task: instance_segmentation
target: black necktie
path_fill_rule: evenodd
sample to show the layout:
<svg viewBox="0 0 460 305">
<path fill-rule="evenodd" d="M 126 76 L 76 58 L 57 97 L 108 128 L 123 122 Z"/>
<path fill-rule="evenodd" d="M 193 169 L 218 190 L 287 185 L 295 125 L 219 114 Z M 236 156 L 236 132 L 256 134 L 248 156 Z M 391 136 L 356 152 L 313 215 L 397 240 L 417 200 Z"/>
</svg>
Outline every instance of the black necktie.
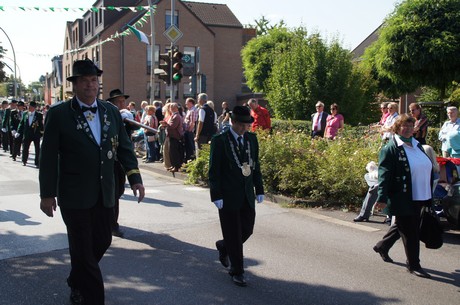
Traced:
<svg viewBox="0 0 460 305">
<path fill-rule="evenodd" d="M 82 112 L 90 111 L 94 113 L 98 112 L 97 111 L 97 107 L 91 107 L 81 106 Z"/>
<path fill-rule="evenodd" d="M 244 146 L 242 140 L 243 139 L 242 136 L 238 136 L 237 140 L 238 144 L 238 148 L 240 153 L 240 156 L 243 157 Z"/>
</svg>

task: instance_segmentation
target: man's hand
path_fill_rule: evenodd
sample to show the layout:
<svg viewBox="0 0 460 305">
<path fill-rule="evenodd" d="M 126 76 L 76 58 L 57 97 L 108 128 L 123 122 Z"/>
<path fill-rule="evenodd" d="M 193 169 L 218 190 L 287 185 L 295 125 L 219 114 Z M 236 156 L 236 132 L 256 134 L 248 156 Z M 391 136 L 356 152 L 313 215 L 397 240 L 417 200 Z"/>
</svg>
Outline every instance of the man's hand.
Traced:
<svg viewBox="0 0 460 305">
<path fill-rule="evenodd" d="M 40 208 L 47 216 L 52 217 L 53 217 L 53 211 L 56 211 L 56 205 L 57 207 L 56 200 L 54 197 L 50 197 L 48 198 L 42 198 L 40 202 Z"/>
<path fill-rule="evenodd" d="M 6 128 L 2 128 L 2 130 L 1 128 L 2 132 L 6 133 L 7 132 Z"/>
<path fill-rule="evenodd" d="M 143 199 L 145 195 L 145 189 L 143 185 L 139 183 L 140 184 L 134 184 L 131 188 L 133 191 L 134 196 L 138 197 L 138 203 L 140 203 Z M 139 197 L 137 193 L 137 192 L 139 191 Z"/>
<path fill-rule="evenodd" d="M 256 196 L 257 198 L 256 197 L 257 203 L 262 203 L 264 200 L 264 196 L 265 195 L 261 194 Z"/>
<path fill-rule="evenodd" d="M 199 136 L 195 136 L 194 141 L 197 142 L 198 142 L 199 138 Z"/>
<path fill-rule="evenodd" d="M 222 209 L 223 207 L 223 201 L 224 200 L 221 199 L 217 200 L 213 202 L 218 209 Z"/>
<path fill-rule="evenodd" d="M 19 138 L 20 136 L 19 132 L 18 134 L 17 132 L 14 136 L 15 138 Z"/>
</svg>

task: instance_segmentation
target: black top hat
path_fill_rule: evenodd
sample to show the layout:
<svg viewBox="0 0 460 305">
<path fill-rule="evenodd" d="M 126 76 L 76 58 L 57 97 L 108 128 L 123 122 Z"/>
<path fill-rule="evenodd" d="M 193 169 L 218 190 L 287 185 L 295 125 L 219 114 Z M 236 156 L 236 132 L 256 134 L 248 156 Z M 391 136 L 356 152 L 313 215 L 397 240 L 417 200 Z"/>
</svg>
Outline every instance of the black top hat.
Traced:
<svg viewBox="0 0 460 305">
<path fill-rule="evenodd" d="M 19 101 L 17 102 L 18 106 L 25 106 L 25 103 L 23 101 Z"/>
<path fill-rule="evenodd" d="M 232 121 L 234 121 L 244 123 L 253 123 L 254 119 L 250 114 L 250 111 L 248 107 L 242 106 L 235 106 L 233 109 L 231 116 Z"/>
<path fill-rule="evenodd" d="M 3 100 L 2 102 L 2 106 L 4 104 L 8 104 L 8 101 L 7 100 Z"/>
<path fill-rule="evenodd" d="M 103 71 L 98 68 L 91 60 L 87 59 L 83 60 L 78 60 L 73 63 L 72 71 L 72 75 L 68 77 L 67 78 L 68 81 L 72 81 L 81 76 L 90 76 L 92 75 L 101 76 L 101 75 Z"/>
<path fill-rule="evenodd" d="M 13 99 L 13 101 L 12 99 L 10 103 L 15 104 L 19 103 L 18 102 L 18 101 Z"/>
<path fill-rule="evenodd" d="M 125 95 L 120 89 L 115 89 L 111 91 L 109 95 L 111 96 L 106 100 L 110 101 L 116 98 L 117 97 L 124 96 L 126 99 L 129 98 L 129 95 Z"/>
<path fill-rule="evenodd" d="M 29 106 L 36 108 L 37 105 L 35 101 L 31 101 L 30 103 L 29 101 Z"/>
</svg>

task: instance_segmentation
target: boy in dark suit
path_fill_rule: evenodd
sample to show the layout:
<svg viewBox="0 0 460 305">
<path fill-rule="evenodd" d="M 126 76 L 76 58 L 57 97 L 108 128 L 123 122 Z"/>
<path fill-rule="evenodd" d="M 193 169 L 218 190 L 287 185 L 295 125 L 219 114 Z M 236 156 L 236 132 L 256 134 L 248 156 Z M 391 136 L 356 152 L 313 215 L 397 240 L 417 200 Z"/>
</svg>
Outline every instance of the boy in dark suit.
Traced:
<svg viewBox="0 0 460 305">
<path fill-rule="evenodd" d="M 219 210 L 219 215 L 223 236 L 223 240 L 216 241 L 216 246 L 219 252 L 219 259 L 224 267 L 228 267 L 230 259 L 231 267 L 229 272 L 234 283 L 239 286 L 246 286 L 246 281 L 244 277 L 243 260 L 243 243 L 252 235 L 255 218 L 255 201 L 261 203 L 264 199 L 264 192 L 258 154 L 259 150 L 257 138 L 254 133 L 248 132 L 254 119 L 250 116 L 250 111 L 247 107 L 235 106 L 231 116 L 232 127 L 228 130 L 213 137 L 211 143 L 209 173 L 211 200 Z"/>
<path fill-rule="evenodd" d="M 133 149 L 123 124 L 119 111 L 113 104 L 97 99 L 99 88 L 98 76 L 103 73 L 89 60 L 78 60 L 73 64 L 72 75 L 66 79 L 72 82 L 75 95 L 71 100 L 53 105 L 47 113 L 40 160 L 39 180 L 40 184 L 41 210 L 51 218 L 56 208 L 56 197 L 57 197 L 62 216 L 67 228 L 71 261 L 71 270 L 67 282 L 71 289 L 70 299 L 73 304 L 104 304 L 104 285 L 99 263 L 112 241 L 111 227 L 115 197 L 114 160 L 118 160 L 123 165 L 135 197 L 139 191 L 138 203 L 142 200 L 145 192 Z"/>
</svg>

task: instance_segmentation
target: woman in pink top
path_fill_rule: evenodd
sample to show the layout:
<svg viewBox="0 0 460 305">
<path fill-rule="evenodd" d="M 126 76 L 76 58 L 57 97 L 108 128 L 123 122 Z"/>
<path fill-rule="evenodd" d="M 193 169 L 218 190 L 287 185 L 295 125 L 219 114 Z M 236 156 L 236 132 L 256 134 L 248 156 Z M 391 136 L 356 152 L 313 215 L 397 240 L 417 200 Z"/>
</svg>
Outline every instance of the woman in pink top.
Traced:
<svg viewBox="0 0 460 305">
<path fill-rule="evenodd" d="M 344 127 L 344 117 L 340 114 L 338 112 L 338 105 L 334 102 L 331 106 L 330 110 L 331 114 L 327 117 L 326 123 L 325 136 L 328 139 L 334 139 L 338 132 L 338 130 Z"/>
</svg>

